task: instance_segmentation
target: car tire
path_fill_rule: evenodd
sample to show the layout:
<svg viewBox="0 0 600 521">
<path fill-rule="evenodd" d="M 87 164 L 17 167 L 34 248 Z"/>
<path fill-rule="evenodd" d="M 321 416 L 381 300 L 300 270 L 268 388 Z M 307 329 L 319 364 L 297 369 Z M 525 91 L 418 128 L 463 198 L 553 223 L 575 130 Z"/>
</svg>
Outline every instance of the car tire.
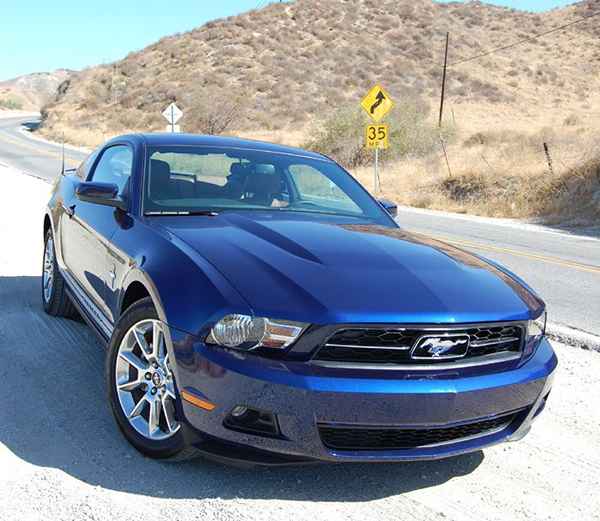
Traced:
<svg viewBox="0 0 600 521">
<path fill-rule="evenodd" d="M 151 458 L 178 461 L 195 457 L 199 454 L 193 446 L 187 446 L 183 432 L 184 426 L 177 416 L 178 392 L 168 356 L 164 333 L 164 324 L 159 320 L 157 312 L 150 298 L 145 298 L 131 305 L 123 314 L 116 326 L 112 336 L 107 354 L 105 372 L 109 403 L 119 428 L 125 437 L 138 451 Z M 162 341 L 155 342 L 155 336 L 162 337 Z M 155 405 L 154 416 L 154 421 L 151 415 Z"/>
<path fill-rule="evenodd" d="M 66 291 L 66 284 L 58 268 L 56 260 L 56 253 L 52 229 L 47 229 L 44 240 L 44 250 L 42 270 L 42 281 L 41 285 L 43 306 L 46 313 L 50 315 L 55 316 L 70 318 L 77 316 L 77 312 Z"/>
</svg>

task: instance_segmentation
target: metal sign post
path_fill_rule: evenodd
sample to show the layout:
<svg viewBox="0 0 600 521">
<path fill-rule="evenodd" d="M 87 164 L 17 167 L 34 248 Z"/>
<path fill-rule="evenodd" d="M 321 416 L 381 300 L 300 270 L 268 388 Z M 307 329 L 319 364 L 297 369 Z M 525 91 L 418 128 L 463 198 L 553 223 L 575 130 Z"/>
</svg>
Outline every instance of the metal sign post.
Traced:
<svg viewBox="0 0 600 521">
<path fill-rule="evenodd" d="M 379 157 L 379 147 L 375 148 L 375 160 L 374 175 L 374 179 L 375 193 L 379 193 L 381 189 L 379 179 L 378 163 Z"/>
<path fill-rule="evenodd" d="M 375 155 L 374 182 L 374 190 L 377 194 L 381 189 L 379 175 L 379 149 L 387 149 L 389 146 L 388 134 L 389 136 L 389 128 L 387 124 L 380 124 L 378 125 L 367 125 L 365 129 L 365 146 L 369 149 L 374 149 Z"/>
</svg>

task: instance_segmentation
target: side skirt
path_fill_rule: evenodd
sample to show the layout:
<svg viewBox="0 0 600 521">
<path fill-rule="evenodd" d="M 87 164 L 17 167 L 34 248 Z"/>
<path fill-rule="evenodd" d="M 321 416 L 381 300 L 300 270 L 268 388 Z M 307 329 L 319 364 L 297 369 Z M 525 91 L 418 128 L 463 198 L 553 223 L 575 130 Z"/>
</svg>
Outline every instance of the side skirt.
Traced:
<svg viewBox="0 0 600 521">
<path fill-rule="evenodd" d="M 82 317 L 96 334 L 105 346 L 109 343 L 114 327 L 101 311 L 85 293 L 69 273 L 65 270 L 60 271 L 67 285 L 67 293 L 73 304 Z"/>
</svg>

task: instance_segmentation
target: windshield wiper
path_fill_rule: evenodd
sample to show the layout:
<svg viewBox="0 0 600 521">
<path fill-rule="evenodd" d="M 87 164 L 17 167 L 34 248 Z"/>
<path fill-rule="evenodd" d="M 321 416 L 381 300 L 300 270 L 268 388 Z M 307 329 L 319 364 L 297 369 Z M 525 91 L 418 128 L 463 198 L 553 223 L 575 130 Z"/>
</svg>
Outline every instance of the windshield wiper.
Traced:
<svg viewBox="0 0 600 521">
<path fill-rule="evenodd" d="M 150 211 L 144 212 L 144 216 L 216 216 L 220 214 L 216 211 L 210 210 L 192 210 L 190 211 Z"/>
</svg>

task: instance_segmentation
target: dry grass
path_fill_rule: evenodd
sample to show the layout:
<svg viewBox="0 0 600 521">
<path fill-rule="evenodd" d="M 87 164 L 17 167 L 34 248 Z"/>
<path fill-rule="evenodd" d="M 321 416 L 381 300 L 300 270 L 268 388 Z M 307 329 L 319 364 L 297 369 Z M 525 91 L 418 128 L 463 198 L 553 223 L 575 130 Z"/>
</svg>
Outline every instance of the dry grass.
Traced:
<svg viewBox="0 0 600 521">
<path fill-rule="evenodd" d="M 438 151 L 421 158 L 410 158 L 383 166 L 381 173 L 382 194 L 403 204 L 420 207 L 499 217 L 527 218 L 540 216 L 551 223 L 566 220 L 583 224 L 597 221 L 600 217 L 600 132 L 593 130 L 599 128 L 600 120 L 590 128 L 577 126 L 566 128 L 548 126 L 536 131 L 527 129 L 526 121 L 521 120 L 521 131 L 516 120 L 512 128 L 471 132 L 461 128 L 453 143 L 447 147 L 450 166 L 449 172 L 440 146 Z M 354 175 L 367 187 L 373 187 L 373 168 L 362 168 L 354 171 Z M 548 144 L 552 165 L 551 171 L 543 146 L 544 141 Z"/>
</svg>

